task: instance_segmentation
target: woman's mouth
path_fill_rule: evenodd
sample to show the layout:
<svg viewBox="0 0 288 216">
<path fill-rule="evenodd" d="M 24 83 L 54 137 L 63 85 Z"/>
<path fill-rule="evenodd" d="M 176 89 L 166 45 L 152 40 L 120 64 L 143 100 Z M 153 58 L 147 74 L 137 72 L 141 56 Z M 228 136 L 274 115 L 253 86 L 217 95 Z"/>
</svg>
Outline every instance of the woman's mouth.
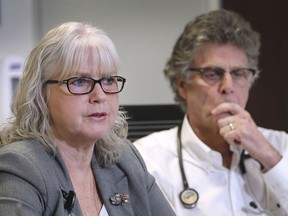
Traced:
<svg viewBox="0 0 288 216">
<path fill-rule="evenodd" d="M 107 113 L 105 112 L 98 112 L 96 113 L 90 114 L 88 117 L 98 120 L 101 120 L 106 119 L 107 115 Z"/>
</svg>

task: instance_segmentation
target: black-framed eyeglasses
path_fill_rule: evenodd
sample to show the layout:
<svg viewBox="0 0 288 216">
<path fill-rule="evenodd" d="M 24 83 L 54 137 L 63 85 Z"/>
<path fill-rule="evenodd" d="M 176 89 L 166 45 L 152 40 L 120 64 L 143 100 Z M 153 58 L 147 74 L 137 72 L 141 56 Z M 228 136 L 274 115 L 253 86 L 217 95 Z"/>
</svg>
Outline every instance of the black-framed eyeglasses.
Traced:
<svg viewBox="0 0 288 216">
<path fill-rule="evenodd" d="M 88 94 L 92 92 L 97 82 L 100 86 L 104 93 L 109 94 L 115 94 L 120 92 L 123 90 L 126 79 L 120 76 L 109 76 L 96 80 L 90 77 L 74 77 L 64 80 L 48 80 L 44 83 L 47 84 L 66 84 L 68 91 L 72 94 L 77 95 L 81 95 Z"/>
<path fill-rule="evenodd" d="M 212 85 L 217 83 L 221 80 L 222 80 L 226 71 L 225 69 L 218 67 L 206 67 L 204 68 L 191 68 L 187 69 L 190 71 L 194 71 L 200 73 L 203 80 L 207 83 Z M 234 82 L 242 86 L 251 82 L 252 78 L 256 75 L 257 71 L 256 69 L 248 68 L 235 68 L 229 71 L 230 75 L 231 74 L 233 82 Z"/>
</svg>

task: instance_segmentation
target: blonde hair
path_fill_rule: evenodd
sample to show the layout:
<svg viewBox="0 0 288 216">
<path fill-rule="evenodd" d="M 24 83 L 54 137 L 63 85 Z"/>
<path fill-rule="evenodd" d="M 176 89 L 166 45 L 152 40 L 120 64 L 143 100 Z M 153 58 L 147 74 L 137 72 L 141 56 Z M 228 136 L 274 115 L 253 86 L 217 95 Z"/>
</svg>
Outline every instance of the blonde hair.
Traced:
<svg viewBox="0 0 288 216">
<path fill-rule="evenodd" d="M 1 145 L 5 145 L 19 140 L 30 139 L 38 140 L 46 149 L 50 154 L 55 154 L 57 150 L 53 141 L 53 136 L 50 126 L 50 117 L 49 110 L 47 106 L 47 98 L 48 90 L 44 84 L 48 80 L 56 76 L 60 79 L 68 76 L 77 73 L 81 66 L 88 58 L 92 60 L 92 70 L 96 70 L 103 74 L 112 73 L 117 73 L 119 70 L 119 58 L 115 47 L 113 43 L 104 31 L 89 24 L 76 22 L 66 22 L 54 28 L 48 32 L 31 52 L 27 59 L 23 74 L 21 80 L 11 107 L 13 116 L 2 129 L 0 135 Z M 128 131 L 125 113 L 124 111 L 119 110 L 116 120 L 110 132 L 102 139 L 97 141 L 95 147 L 96 155 L 100 165 L 105 166 L 109 166 L 116 161 L 125 143 Z"/>
</svg>

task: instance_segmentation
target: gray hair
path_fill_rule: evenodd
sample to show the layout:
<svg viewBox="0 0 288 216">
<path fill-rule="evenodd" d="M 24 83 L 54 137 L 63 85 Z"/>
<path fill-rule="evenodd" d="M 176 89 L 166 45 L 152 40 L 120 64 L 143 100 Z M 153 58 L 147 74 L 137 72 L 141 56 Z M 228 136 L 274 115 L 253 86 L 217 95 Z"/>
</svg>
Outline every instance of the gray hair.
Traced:
<svg viewBox="0 0 288 216">
<path fill-rule="evenodd" d="M 47 103 L 47 97 L 50 89 L 46 87 L 45 82 L 57 74 L 60 79 L 68 76 L 72 73 L 76 73 L 81 66 L 81 62 L 87 58 L 92 59 L 93 70 L 97 70 L 102 74 L 119 72 L 119 57 L 113 43 L 104 31 L 89 24 L 76 22 L 68 22 L 55 27 L 46 34 L 35 48 L 31 52 L 27 59 L 21 80 L 11 107 L 13 116 L 1 131 L 0 135 L 1 145 L 5 145 L 15 141 L 27 139 L 34 139 L 39 141 L 49 153 L 54 154 L 58 151 L 53 141 L 53 136 L 50 125 L 50 115 Z M 128 129 L 125 112 L 120 110 L 112 128 L 104 138 L 96 142 L 95 149 L 98 162 L 102 166 L 109 166 L 117 160 L 127 140 Z"/>
<path fill-rule="evenodd" d="M 194 20 L 190 21 L 185 27 L 184 30 L 176 42 L 172 54 L 165 67 L 164 72 L 167 79 L 169 79 L 171 87 L 175 95 L 174 96 L 175 101 L 179 103 L 182 110 L 186 112 L 186 102 L 179 94 L 177 87 L 177 79 L 187 77 L 189 72 L 187 70 L 189 65 L 193 64 L 193 59 L 197 53 L 197 50 L 202 46 L 209 43 L 224 44 L 232 44 L 243 50 L 247 55 L 249 66 L 257 69 L 260 44 L 260 35 L 252 29 L 251 25 L 238 14 L 234 12 L 222 9 L 197 16 Z M 259 70 L 254 78 L 254 82 L 259 74 Z"/>
</svg>

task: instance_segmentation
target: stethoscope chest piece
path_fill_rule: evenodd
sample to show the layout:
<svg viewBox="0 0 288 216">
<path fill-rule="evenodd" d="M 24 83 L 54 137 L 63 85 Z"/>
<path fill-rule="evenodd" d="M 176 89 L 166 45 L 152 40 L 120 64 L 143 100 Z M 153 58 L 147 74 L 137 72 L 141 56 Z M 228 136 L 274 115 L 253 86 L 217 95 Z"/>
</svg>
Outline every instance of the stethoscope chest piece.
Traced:
<svg viewBox="0 0 288 216">
<path fill-rule="evenodd" d="M 199 196 L 196 190 L 189 188 L 184 189 L 182 192 L 181 192 L 179 196 L 180 196 L 180 199 L 185 208 L 189 208 L 191 209 L 196 207 L 197 202 L 199 198 Z"/>
<path fill-rule="evenodd" d="M 195 208 L 199 198 L 199 196 L 198 192 L 194 189 L 189 188 L 189 186 L 186 177 L 183 164 L 182 151 L 182 144 L 180 134 L 181 136 L 182 123 L 181 123 L 178 129 L 177 135 L 178 143 L 177 149 L 179 158 L 179 163 L 181 175 L 182 177 L 184 190 L 181 192 L 179 196 L 180 200 L 185 208 L 191 209 Z"/>
</svg>

